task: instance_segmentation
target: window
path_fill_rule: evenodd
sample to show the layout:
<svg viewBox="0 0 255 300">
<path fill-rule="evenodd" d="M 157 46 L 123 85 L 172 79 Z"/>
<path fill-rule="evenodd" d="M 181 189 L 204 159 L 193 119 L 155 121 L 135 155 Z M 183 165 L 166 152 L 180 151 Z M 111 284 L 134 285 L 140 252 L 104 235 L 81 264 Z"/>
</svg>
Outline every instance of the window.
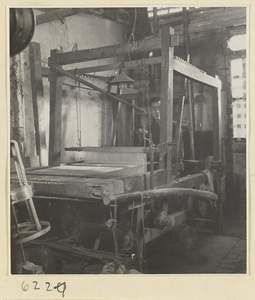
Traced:
<svg viewBox="0 0 255 300">
<path fill-rule="evenodd" d="M 246 49 L 246 34 L 242 34 L 244 35 L 237 35 L 230 38 L 228 42 L 228 48 L 233 51 L 238 51 Z"/>
<path fill-rule="evenodd" d="M 233 119 L 233 138 L 246 138 L 246 59 L 242 57 L 242 58 L 233 59 L 230 63 L 231 71 L 231 89 L 232 97 Z"/>
</svg>

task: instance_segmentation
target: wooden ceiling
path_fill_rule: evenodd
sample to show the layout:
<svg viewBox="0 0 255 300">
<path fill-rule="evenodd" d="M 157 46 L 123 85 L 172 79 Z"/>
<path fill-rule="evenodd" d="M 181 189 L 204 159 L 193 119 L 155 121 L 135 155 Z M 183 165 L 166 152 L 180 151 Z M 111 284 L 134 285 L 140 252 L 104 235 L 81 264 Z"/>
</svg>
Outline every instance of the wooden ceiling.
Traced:
<svg viewBox="0 0 255 300">
<path fill-rule="evenodd" d="M 42 13 L 37 13 L 36 20 L 36 24 L 38 25 L 42 24 L 56 20 L 63 20 L 63 18 L 79 14 L 88 14 L 95 15 L 99 17 L 111 20 L 117 22 L 127 24 L 129 20 L 129 17 L 128 10 L 123 8 L 36 8 L 36 10 L 41 12 Z"/>
<path fill-rule="evenodd" d="M 240 7 L 208 7 L 190 8 L 188 11 L 188 26 L 190 41 L 194 43 L 205 39 L 212 38 L 217 35 L 224 33 L 227 29 L 228 35 L 231 29 L 236 28 L 242 33 L 246 32 L 246 7 L 238 6 Z M 130 23 L 133 23 L 134 15 L 134 8 L 36 8 L 37 12 L 36 21 L 37 25 L 57 20 L 64 22 L 64 18 L 78 14 L 91 14 L 130 26 Z M 178 34 L 180 38 L 180 45 L 183 41 L 183 13 L 180 12 L 157 16 L 159 28 L 165 25 L 168 25 L 174 28 L 176 34 Z M 153 18 L 151 18 L 151 27 L 153 27 Z M 144 28 L 136 28 L 140 30 Z M 141 10 L 143 8 L 137 8 Z"/>
<path fill-rule="evenodd" d="M 202 40 L 227 31 L 229 35 L 234 28 L 242 33 L 246 33 L 246 7 L 201 7 L 199 8 L 190 8 L 188 11 L 188 27 L 190 39 L 191 41 Z M 166 25 L 166 24 L 174 28 L 176 34 L 180 35 L 180 44 L 183 40 L 183 13 L 181 12 L 175 13 L 157 17 L 158 19 L 159 27 Z"/>
</svg>

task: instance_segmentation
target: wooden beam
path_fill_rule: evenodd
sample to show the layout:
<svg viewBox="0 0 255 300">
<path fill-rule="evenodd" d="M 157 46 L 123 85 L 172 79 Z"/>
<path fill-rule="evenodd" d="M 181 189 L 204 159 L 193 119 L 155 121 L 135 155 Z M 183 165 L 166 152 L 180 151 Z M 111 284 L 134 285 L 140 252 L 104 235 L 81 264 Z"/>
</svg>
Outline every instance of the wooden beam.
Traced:
<svg viewBox="0 0 255 300">
<path fill-rule="evenodd" d="M 41 67 L 42 75 L 44 77 L 48 77 L 50 73 L 50 68 L 48 67 Z"/>
<path fill-rule="evenodd" d="M 81 83 L 92 88 L 93 89 L 105 95 L 110 99 L 116 101 L 126 104 L 126 105 L 136 109 L 137 110 L 143 113 L 145 113 L 145 110 L 137 106 L 133 105 L 127 101 L 115 96 L 112 94 L 108 92 L 81 78 L 59 67 L 53 67 L 55 71 L 56 71 L 63 75 L 73 79 L 76 81 Z"/>
<path fill-rule="evenodd" d="M 67 70 L 67 71 L 77 75 L 78 76 L 80 76 L 89 73 L 94 73 L 107 71 L 114 70 L 118 70 L 121 68 L 120 64 L 108 64 L 106 65 L 92 66 Z M 137 60 L 129 61 L 124 62 L 124 68 L 127 69 L 132 69 L 141 68 L 145 66 L 157 64 L 161 64 L 161 57 L 153 57 L 151 58 L 146 58 Z M 42 67 L 42 74 L 43 76 L 48 77 L 50 72 L 50 68 L 46 67 Z"/>
<path fill-rule="evenodd" d="M 61 151 L 62 123 L 62 77 L 58 75 L 55 67 L 57 64 L 57 60 L 56 55 L 59 51 L 54 49 L 55 50 L 51 50 L 50 63 L 51 66 L 50 71 L 50 119 L 49 142 L 49 166 L 59 166 L 61 158 Z"/>
<path fill-rule="evenodd" d="M 35 42 L 31 42 L 29 46 L 30 62 L 31 81 L 32 97 L 33 101 L 34 119 L 35 132 L 36 144 L 36 151 L 39 156 L 41 166 L 46 164 L 46 162 L 42 156 L 42 150 L 46 150 L 46 135 L 45 131 L 41 128 L 40 124 L 39 113 L 43 113 L 44 109 L 44 99 L 42 78 L 41 61 L 41 57 L 40 44 Z"/>
<path fill-rule="evenodd" d="M 79 151 L 92 152 L 96 152 L 113 153 L 146 153 L 146 148 L 142 147 L 77 147 L 69 147 L 64 149 L 66 150 L 64 151 Z"/>
<path fill-rule="evenodd" d="M 38 15 L 36 18 L 36 25 L 38 25 L 46 23 L 57 20 L 62 18 L 67 17 L 84 12 L 86 12 L 87 9 L 83 9 L 79 8 L 80 9 L 66 8 L 58 8 L 56 9 L 51 9 L 46 12 L 43 14 Z"/>
<path fill-rule="evenodd" d="M 43 14 L 41 14 L 36 17 L 36 25 L 38 25 L 53 21 L 57 20 L 70 15 L 73 14 L 72 9 L 70 8 L 60 8 L 56 10 L 53 10 L 46 12 Z"/>
<path fill-rule="evenodd" d="M 69 70 L 68 71 L 73 73 L 74 71 L 78 76 L 83 75 L 89 73 L 103 72 L 106 71 L 113 70 L 117 70 L 121 68 L 120 64 L 119 66 L 115 64 L 109 64 L 107 65 L 95 66 L 80 68 Z"/>
<path fill-rule="evenodd" d="M 193 26 L 202 27 L 205 29 L 204 25 L 208 25 L 208 27 L 213 26 L 221 26 L 221 24 L 232 25 L 234 20 L 242 18 L 244 23 L 246 18 L 246 8 L 244 7 L 202 7 L 204 8 L 189 9 L 189 18 L 190 28 L 193 32 Z M 179 12 L 166 15 L 158 16 L 159 20 L 159 26 L 164 26 L 166 25 L 171 26 L 178 25 L 182 27 L 182 23 L 183 21 L 182 16 L 182 12 Z M 207 21 L 211 23 L 205 24 L 204 22 Z"/>
<path fill-rule="evenodd" d="M 195 125 L 194 121 L 195 117 L 194 110 L 193 89 L 192 83 L 191 80 L 187 80 L 188 101 L 189 115 L 189 126 L 190 146 L 190 159 L 195 159 L 195 155 L 194 136 Z M 191 62 L 190 55 L 190 40 L 189 40 L 188 13 L 186 8 L 183 8 L 183 29 L 184 43 L 187 61 L 188 63 Z"/>
<path fill-rule="evenodd" d="M 173 63 L 174 61 L 173 48 L 170 47 L 169 28 L 165 26 L 162 30 L 162 53 L 161 76 L 161 108 L 160 131 L 160 144 L 169 144 L 171 145 L 173 141 L 172 136 L 173 111 Z M 172 181 L 172 167 L 171 146 L 167 146 L 167 163 L 166 167 L 167 171 L 167 184 Z M 161 154 L 160 160 L 163 161 L 162 152 Z M 162 168 L 162 162 L 161 165 Z"/>
<path fill-rule="evenodd" d="M 242 25 L 246 24 L 246 7 L 236 7 L 204 8 L 206 7 L 198 9 L 189 9 L 189 20 L 190 38 L 193 47 L 195 41 L 196 42 L 201 43 L 201 40 L 209 39 L 209 32 L 214 32 L 217 34 L 222 34 L 222 30 L 234 24 L 238 25 Z M 166 25 L 174 27 L 175 31 L 175 34 L 180 36 L 180 43 L 184 42 L 183 41 L 183 34 L 182 13 L 176 13 L 165 16 L 159 16 L 159 19 L 164 18 L 159 22 L 161 26 Z"/>
<path fill-rule="evenodd" d="M 215 193 L 208 191 L 196 189 L 188 188 L 177 188 L 173 187 L 169 188 L 170 187 L 164 188 L 160 188 L 151 190 L 147 190 L 121 194 L 117 195 L 113 195 L 109 202 L 113 204 L 116 200 L 118 204 L 125 203 L 131 204 L 129 203 L 135 202 L 134 205 L 140 203 L 144 206 L 150 203 L 151 198 L 157 199 L 161 199 L 166 198 L 168 202 L 175 201 L 171 196 L 188 197 L 196 197 L 206 202 L 209 201 L 213 201 L 214 203 L 218 201 L 218 197 Z"/>
<path fill-rule="evenodd" d="M 221 86 L 221 82 L 219 79 L 206 74 L 205 72 L 197 68 L 181 59 L 177 57 L 176 57 L 173 62 L 173 66 L 174 70 L 175 71 L 189 78 L 199 82 L 213 87 L 217 87 Z"/>
<path fill-rule="evenodd" d="M 155 57 L 147 58 L 131 61 L 124 62 L 124 68 L 127 69 L 133 69 L 140 68 L 145 66 L 157 64 L 161 64 L 161 60 L 162 60 L 160 56 L 159 57 Z"/>
<path fill-rule="evenodd" d="M 159 31 L 158 24 L 158 18 L 157 11 L 157 7 L 153 7 L 153 34 L 155 38 L 157 36 Z"/>
<path fill-rule="evenodd" d="M 156 50 L 161 48 L 162 38 L 160 37 L 149 37 L 134 43 L 129 43 L 113 45 L 97 48 L 81 50 L 57 54 L 58 65 L 66 65 L 76 63 L 102 59 L 113 57 L 117 57 L 122 55 L 134 53 L 138 53 Z M 171 35 L 175 35 L 172 29 L 171 30 Z M 173 42 L 176 43 L 176 39 L 175 38 Z M 170 42 L 171 41 L 170 34 L 169 35 Z"/>
<path fill-rule="evenodd" d="M 213 156 L 215 160 L 221 160 L 222 158 L 222 123 L 221 106 L 222 108 L 221 101 L 221 88 L 213 88 L 212 95 L 212 106 L 213 126 Z"/>
</svg>

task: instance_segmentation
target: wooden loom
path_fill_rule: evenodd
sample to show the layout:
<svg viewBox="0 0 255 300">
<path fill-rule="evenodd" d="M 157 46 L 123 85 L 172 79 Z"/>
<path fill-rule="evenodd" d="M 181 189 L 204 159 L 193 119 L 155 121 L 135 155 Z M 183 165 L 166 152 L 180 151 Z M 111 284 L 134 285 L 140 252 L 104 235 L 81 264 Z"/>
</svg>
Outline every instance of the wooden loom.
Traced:
<svg viewBox="0 0 255 300">
<path fill-rule="evenodd" d="M 50 130 L 49 153 L 49 167 L 31 169 L 26 171 L 28 180 L 33 184 L 35 192 L 34 197 L 38 202 L 49 201 L 58 201 L 82 204 L 85 211 L 87 204 L 94 206 L 94 210 L 100 209 L 109 212 L 109 219 L 103 226 L 104 216 L 97 221 L 94 217 L 84 216 L 84 223 L 88 228 L 96 228 L 95 241 L 90 250 L 85 246 L 80 255 L 96 258 L 107 258 L 119 263 L 119 258 L 136 254 L 137 260 L 136 268 L 141 270 L 144 257 L 145 244 L 149 242 L 184 223 L 196 221 L 203 224 L 208 222 L 219 228 L 221 215 L 221 204 L 224 199 L 224 178 L 218 171 L 221 166 L 222 155 L 221 116 L 221 82 L 217 77 L 213 77 L 180 59 L 174 56 L 174 46 L 177 40 L 173 32 L 167 27 L 163 27 L 161 36 L 147 38 L 134 44 L 115 45 L 99 48 L 63 53 L 53 49 L 49 58 L 50 70 Z M 142 108 L 117 96 L 113 96 L 80 78 L 76 75 L 92 72 L 98 72 L 112 69 L 113 65 L 100 65 L 78 69 L 71 71 L 64 70 L 61 66 L 113 57 L 148 52 L 161 50 L 161 56 L 123 62 L 126 69 L 135 69 L 142 66 L 155 65 L 160 66 L 161 78 L 160 88 L 161 109 L 160 142 L 161 146 L 154 149 L 142 147 L 76 147 L 65 150 L 78 152 L 80 159 L 75 162 L 63 165 L 61 161 L 62 78 L 66 76 L 100 91 L 113 101 L 119 101 L 135 110 L 143 112 Z M 174 71 L 187 78 L 206 85 L 212 88 L 213 126 L 213 158 L 209 158 L 203 162 L 194 161 L 195 164 L 202 164 L 205 171 L 179 178 L 173 178 L 173 162 L 176 157 L 174 152 L 173 125 L 173 81 Z M 107 228 L 113 232 L 113 255 L 100 251 L 101 233 Z M 203 202 L 210 206 L 211 216 L 196 216 L 194 209 L 187 201 L 192 198 L 197 203 Z M 149 172 L 147 166 L 147 156 L 153 152 L 159 152 L 159 168 L 155 171 L 151 161 Z M 53 243 L 41 242 L 50 247 L 70 251 L 79 251 L 76 249 L 68 248 L 66 244 L 61 246 Z M 119 225 L 124 232 L 120 237 L 117 233 Z M 174 204 L 180 200 L 181 207 Z"/>
</svg>

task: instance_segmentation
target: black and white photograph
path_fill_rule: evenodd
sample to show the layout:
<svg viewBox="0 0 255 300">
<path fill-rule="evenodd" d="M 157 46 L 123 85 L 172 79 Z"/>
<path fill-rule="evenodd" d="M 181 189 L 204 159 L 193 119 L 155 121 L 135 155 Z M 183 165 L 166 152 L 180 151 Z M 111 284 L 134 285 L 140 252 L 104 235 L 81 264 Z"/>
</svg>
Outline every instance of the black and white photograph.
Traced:
<svg viewBox="0 0 255 300">
<path fill-rule="evenodd" d="M 197 274 L 246 275 L 248 271 L 247 148 L 249 136 L 248 49 L 249 31 L 248 6 L 133 6 L 110 7 L 70 6 L 61 7 L 39 6 L 17 6 L 8 8 L 9 28 L 8 80 L 9 164 L 9 262 L 11 275 L 62 275 L 123 275 L 139 277 L 150 274 L 186 275 Z M 64 295 L 65 285 L 51 287 Z"/>
</svg>

